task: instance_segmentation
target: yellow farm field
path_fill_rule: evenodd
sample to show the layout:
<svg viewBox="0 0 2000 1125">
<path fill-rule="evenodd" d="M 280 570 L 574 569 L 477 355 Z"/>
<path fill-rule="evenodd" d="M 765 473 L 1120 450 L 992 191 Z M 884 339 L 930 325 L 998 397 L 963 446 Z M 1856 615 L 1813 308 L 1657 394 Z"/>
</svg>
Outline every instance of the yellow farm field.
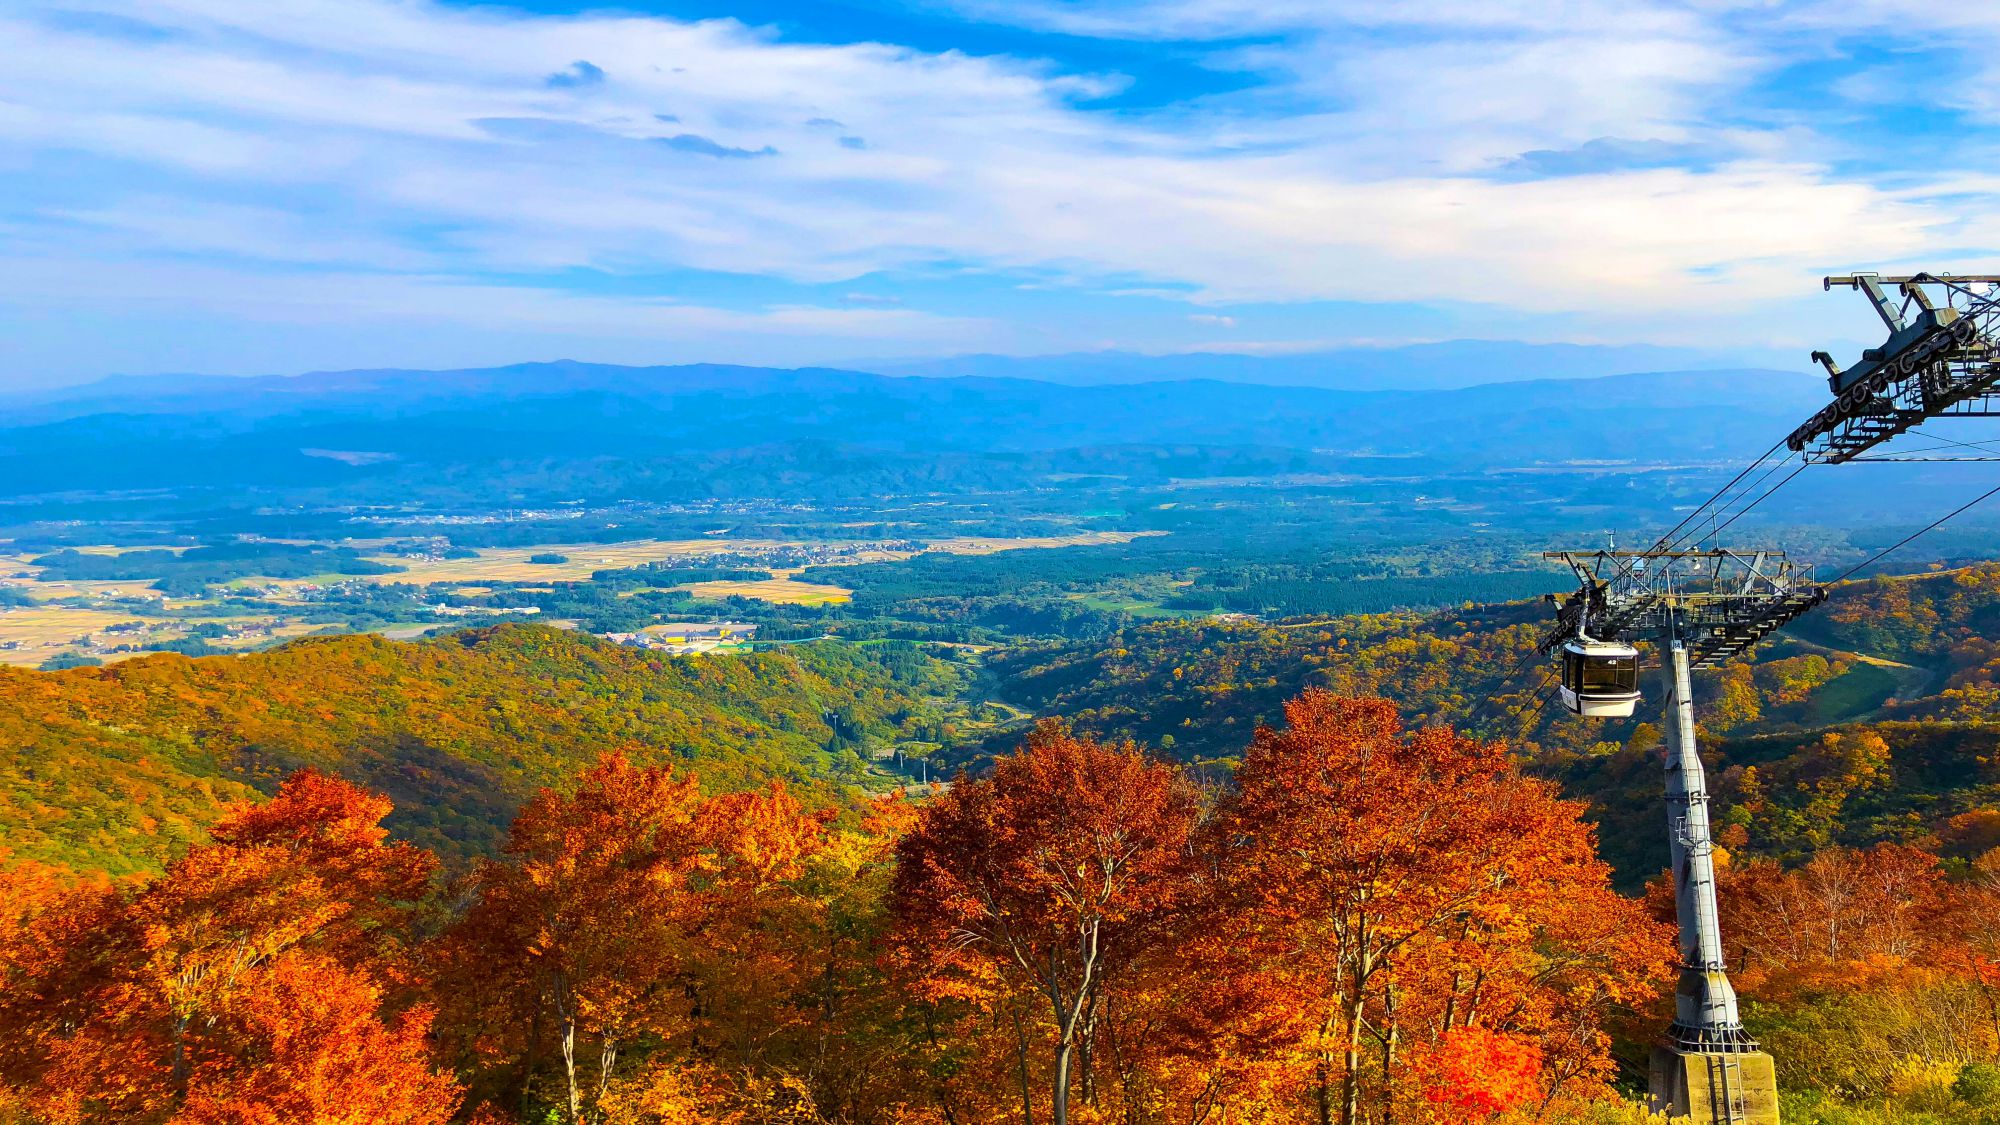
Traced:
<svg viewBox="0 0 2000 1125">
<path fill-rule="evenodd" d="M 59 606 L 38 606 L 0 609 L 0 665 L 36 666 L 59 654 L 68 653 L 92 656 L 109 663 L 147 654 L 142 652 L 108 652 L 78 644 L 82 638 L 93 636 L 100 645 L 157 643 L 187 636 L 189 627 L 203 622 L 199 619 L 165 619 L 114 611 Z M 217 648 L 239 648 L 306 635 L 319 627 L 299 621 L 275 617 L 236 617 L 215 619 L 226 624 L 254 629 L 252 636 L 210 640 Z M 140 621 L 148 627 L 140 633 L 106 634 L 102 631 L 110 625 Z"/>
<path fill-rule="evenodd" d="M 37 607 L 10 608 L 0 612 L 0 646 L 12 643 L 19 647 L 0 647 L 0 662 L 12 664 L 38 664 L 61 651 L 73 648 L 76 639 L 117 623 L 135 620 L 130 614 L 60 607 Z"/>
<path fill-rule="evenodd" d="M 696 539 L 692 540 L 650 540 L 611 544 L 542 544 L 526 547 L 481 549 L 476 557 L 460 559 L 415 559 L 385 556 L 368 556 L 405 569 L 361 579 L 379 584 L 391 583 L 476 585 L 482 582 L 571 581 L 587 579 L 596 570 L 626 568 L 672 559 L 803 545 L 773 540 Z M 1094 532 L 1060 536 L 1011 538 L 957 537 L 930 541 L 931 551 L 956 554 L 987 554 L 1010 550 L 1122 544 L 1144 535 L 1165 534 L 1164 532 Z M 16 582 L 39 599 L 87 595 L 156 597 L 147 580 L 110 582 Z M 24 553 L 0 553 L 0 577 L 38 573 Z M 327 575 L 311 579 L 245 580 L 245 584 L 294 588 L 303 584 L 353 580 L 351 576 Z M 843 561 L 860 562 L 896 561 L 911 556 L 907 551 L 869 549 Z M 527 561 L 537 554 L 558 554 L 569 560 L 559 564 L 540 564 Z M 119 553 L 126 548 L 85 547 L 85 553 Z M 353 541 L 345 545 L 363 547 L 381 545 L 379 541 Z"/>
<path fill-rule="evenodd" d="M 49 601 L 80 596 L 110 598 L 133 597 L 149 599 L 163 597 L 160 591 L 153 589 L 151 579 L 129 580 L 70 580 L 3 583 L 23 592 L 39 601 Z"/>
<path fill-rule="evenodd" d="M 769 580 L 747 581 L 724 580 L 695 583 L 680 587 L 702 598 L 718 599 L 733 596 L 740 596 L 782 604 L 817 605 L 840 604 L 851 600 L 852 590 L 830 585 L 802 582 L 786 578 L 774 578 Z"/>
<path fill-rule="evenodd" d="M 376 560 L 405 567 L 404 571 L 368 577 L 364 580 L 379 584 L 409 583 L 414 584 L 584 580 L 597 570 L 625 568 L 676 558 L 695 557 L 729 551 L 780 546 L 776 541 L 728 540 L 705 540 L 642 541 L 614 544 L 549 544 L 530 547 L 481 549 L 475 558 L 437 560 L 381 557 Z M 560 554 L 569 560 L 559 564 L 533 564 L 527 559 L 540 554 Z"/>
</svg>

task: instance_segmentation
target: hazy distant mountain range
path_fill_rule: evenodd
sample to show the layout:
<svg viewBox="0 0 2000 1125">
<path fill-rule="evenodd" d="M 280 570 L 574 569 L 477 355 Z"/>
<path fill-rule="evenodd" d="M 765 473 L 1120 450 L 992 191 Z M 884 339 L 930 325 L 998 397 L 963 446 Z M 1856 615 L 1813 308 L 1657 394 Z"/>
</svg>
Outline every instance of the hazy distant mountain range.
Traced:
<svg viewBox="0 0 2000 1125">
<path fill-rule="evenodd" d="M 1045 467 L 1057 450 L 1111 468 L 1133 449 L 1260 451 L 1265 465 L 1298 471 L 1353 457 L 1417 457 L 1439 467 L 1472 468 L 1582 459 L 1647 460 L 1752 456 L 1821 403 L 1825 389 L 1817 379 L 1777 370 L 1696 371 L 1510 382 L 1446 390 L 1340 390 L 1198 379 L 1075 386 L 1010 377 L 909 378 L 827 369 L 782 370 L 708 365 L 639 368 L 558 362 L 459 371 L 348 371 L 287 377 L 123 379 L 11 399 L 0 405 L 0 495 L 223 484 L 334 485 L 364 477 L 487 473 L 495 466 L 593 465 L 593 480 L 612 489 L 627 475 L 657 475 L 660 466 L 749 455 L 830 465 L 845 457 L 892 458 L 919 469 L 926 459 L 1036 455 Z M 698 472 L 678 487 L 700 487 Z"/>
<path fill-rule="evenodd" d="M 1347 347 L 1281 355 L 1252 355 L 1205 352 L 1171 355 L 1153 355 L 1116 351 L 1040 356 L 967 355 L 942 359 L 864 362 L 847 366 L 899 376 L 1022 378 L 1077 385 L 1112 384 L 1192 379 L 1350 390 L 1438 390 L 1524 380 L 1593 378 L 1633 372 L 1737 369 L 1749 366 L 1742 358 L 1697 349 L 1636 345 L 1531 344 L 1505 341 L 1455 340 L 1393 347 Z"/>
</svg>

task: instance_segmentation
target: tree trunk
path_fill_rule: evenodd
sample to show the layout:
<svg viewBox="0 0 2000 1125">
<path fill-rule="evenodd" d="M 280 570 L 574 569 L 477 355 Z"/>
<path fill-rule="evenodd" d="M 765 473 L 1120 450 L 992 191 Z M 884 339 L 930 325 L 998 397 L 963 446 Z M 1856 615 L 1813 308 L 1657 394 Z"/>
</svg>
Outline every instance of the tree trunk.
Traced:
<svg viewBox="0 0 2000 1125">
<path fill-rule="evenodd" d="M 1329 1009 L 1323 1020 L 1316 1046 L 1316 1073 L 1317 1083 L 1315 1092 L 1318 1114 L 1318 1125 L 1333 1125 L 1332 1055 L 1327 1048 L 1327 1042 L 1332 1033 L 1337 1017 L 1337 1009 Z"/>
<path fill-rule="evenodd" d="M 1069 1089 L 1071 1062 L 1074 1051 L 1074 1043 L 1064 1040 L 1057 1048 L 1052 1094 L 1052 1125 L 1067 1125 L 1067 1104 Z"/>
<path fill-rule="evenodd" d="M 190 1017 L 185 1014 L 177 1014 L 172 1021 L 172 1044 L 170 1068 L 170 1084 L 173 1091 L 174 1105 L 179 1106 L 186 1093 L 190 1076 L 186 1053 L 186 1038 Z"/>
<path fill-rule="evenodd" d="M 564 1017 L 562 1025 L 561 1044 L 566 1076 L 570 1125 L 581 1125 L 580 1108 L 580 1093 L 577 1078 L 575 1055 L 576 1026 L 573 1020 Z"/>
<path fill-rule="evenodd" d="M 532 1012 L 528 1029 L 526 1048 L 524 1052 L 518 1114 L 524 1120 L 528 1112 L 537 1058 L 542 1017 L 544 1009 L 541 996 L 538 992 Z"/>
<path fill-rule="evenodd" d="M 1078 936 L 1079 972 L 1076 995 L 1072 1001 L 1065 1002 L 1056 963 L 1056 952 L 1051 950 L 1045 983 L 1052 1006 L 1058 1034 L 1052 1093 L 1051 1117 L 1053 1125 L 1067 1125 L 1067 1106 L 1070 1090 L 1070 1074 L 1079 1036 L 1088 1005 L 1093 1002 L 1096 989 L 1096 972 L 1099 956 L 1099 921 L 1094 919 L 1081 928 Z"/>
<path fill-rule="evenodd" d="M 1319 1125 L 1333 1125 L 1331 1054 L 1322 1048 L 1316 1061 L 1317 1079 L 1316 1097 Z"/>
<path fill-rule="evenodd" d="M 1033 1125 L 1032 1103 L 1028 1065 L 1028 1052 L 1027 1043 L 1019 1012 L 1012 1009 L 1010 1004 L 1010 1013 L 1017 1038 L 1018 1075 L 1024 1125 Z"/>
<path fill-rule="evenodd" d="M 1398 990 L 1392 982 L 1386 990 L 1385 1015 L 1386 1029 L 1382 1061 L 1384 1087 L 1390 1086 L 1399 1042 L 1398 1003 Z M 1384 1097 L 1381 1125 L 1394 1125 L 1394 1104 L 1392 1098 Z"/>
<path fill-rule="evenodd" d="M 1086 1002 L 1087 1016 L 1083 1022 L 1079 1038 L 1078 1059 L 1084 1102 L 1094 1108 L 1098 1105 L 1094 1068 L 1094 1053 L 1095 1038 L 1099 1023 L 1101 998 L 1096 996 L 1094 987 L 1091 996 Z"/>
<path fill-rule="evenodd" d="M 617 1040 L 608 1034 L 601 1038 L 599 1058 L 599 1077 L 596 1088 L 595 1095 L 600 1104 L 609 1084 L 617 1055 Z"/>
<path fill-rule="evenodd" d="M 1358 979 L 1348 1000 L 1344 1057 L 1345 1068 L 1341 1125 L 1353 1125 L 1360 1120 L 1360 1086 L 1359 1075 L 1360 1041 L 1365 996 Z"/>
<path fill-rule="evenodd" d="M 1996 1045 L 1996 1054 L 2000 1054 L 2000 1003 L 1996 1003 L 1996 999 L 1992 991 L 1988 990 L 1988 1003 L 1994 1030 L 1994 1041 Z"/>
<path fill-rule="evenodd" d="M 568 992 L 568 980 L 559 972 L 553 975 L 551 992 L 560 1026 L 559 1038 L 563 1060 L 567 1092 L 570 1125 L 581 1125 L 581 1104 L 576 1062 L 576 1038 L 578 1030 L 574 1008 L 574 997 Z"/>
</svg>

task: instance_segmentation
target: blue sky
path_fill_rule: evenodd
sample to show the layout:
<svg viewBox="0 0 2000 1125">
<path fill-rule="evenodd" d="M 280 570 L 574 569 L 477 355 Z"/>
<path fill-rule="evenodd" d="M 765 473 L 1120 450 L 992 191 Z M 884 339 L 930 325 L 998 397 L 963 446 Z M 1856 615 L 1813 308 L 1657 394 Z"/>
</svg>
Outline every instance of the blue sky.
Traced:
<svg viewBox="0 0 2000 1125">
<path fill-rule="evenodd" d="M 279 372 L 368 365 L 449 366 L 564 357 L 619 362 L 833 363 L 984 351 L 1029 354 L 1089 350 L 1280 352 L 1468 337 L 1695 347 L 1768 361 L 1873 331 L 1856 300 L 1818 293 L 1819 274 L 1858 268 L 1993 269 L 1998 264 L 2000 11 L 1886 0 L 1680 3 L 1490 0 L 857 0 L 475 5 L 418 0 L 15 0 L 0 18 L 0 387 L 71 381 L 122 371 Z"/>
</svg>

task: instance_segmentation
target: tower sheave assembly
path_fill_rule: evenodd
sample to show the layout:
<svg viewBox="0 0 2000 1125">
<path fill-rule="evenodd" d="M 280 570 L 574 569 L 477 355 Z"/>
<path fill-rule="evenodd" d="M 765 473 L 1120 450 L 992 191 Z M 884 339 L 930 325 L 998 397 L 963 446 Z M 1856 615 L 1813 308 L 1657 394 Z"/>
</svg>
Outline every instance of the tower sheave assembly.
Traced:
<svg viewBox="0 0 2000 1125">
<path fill-rule="evenodd" d="M 1558 611 L 1558 624 L 1542 641 L 1543 652 L 1563 652 L 1567 677 L 1581 638 L 1591 643 L 1652 641 L 1661 655 L 1666 722 L 1665 789 L 1681 961 L 1674 1021 L 1652 1053 L 1648 1079 L 1654 1109 L 1701 1125 L 1778 1125 L 1778 1102 L 1773 1061 L 1743 1027 L 1723 958 L 1704 770 L 1697 749 L 1690 671 L 1729 659 L 1823 600 L 1825 589 L 1798 576 L 1781 551 L 1657 550 L 1646 551 L 1551 552 L 1544 557 L 1570 566 L 1582 585 Z M 1565 690 L 1564 706 L 1583 715 L 1593 711 L 1571 705 Z"/>
<path fill-rule="evenodd" d="M 1948 418 L 2000 416 L 2000 275 L 1919 274 L 1887 277 L 1871 273 L 1823 278 L 1823 288 L 1848 287 L 1864 293 L 1890 334 L 1881 346 L 1864 351 L 1861 360 L 1842 370 L 1824 350 L 1812 355 L 1828 372 L 1832 400 L 1787 437 L 1785 444 L 1809 463 L 1841 463 L 1859 460 L 1912 460 L 1920 458 L 1870 456 L 1879 446 L 1929 421 Z"/>
</svg>

